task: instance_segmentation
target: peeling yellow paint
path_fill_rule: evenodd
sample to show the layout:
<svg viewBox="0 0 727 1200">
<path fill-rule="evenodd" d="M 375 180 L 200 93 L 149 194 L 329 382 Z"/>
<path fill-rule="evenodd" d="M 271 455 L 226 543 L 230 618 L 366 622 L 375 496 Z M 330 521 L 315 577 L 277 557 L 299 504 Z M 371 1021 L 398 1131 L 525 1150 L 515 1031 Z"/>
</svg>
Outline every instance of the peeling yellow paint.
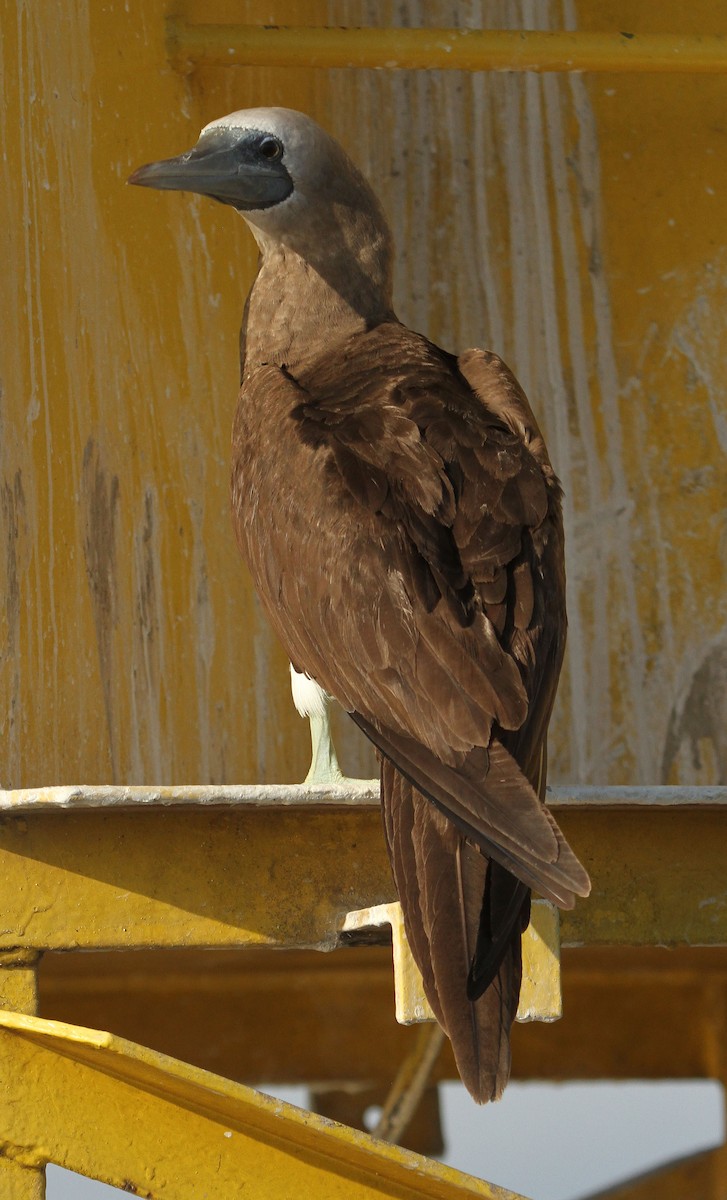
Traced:
<svg viewBox="0 0 727 1200">
<path fill-rule="evenodd" d="M 450 72 L 374 72 L 338 70 L 325 75 L 332 130 L 351 147 L 383 195 L 398 245 L 395 292 L 401 317 L 450 348 L 484 344 L 502 353 L 521 379 L 545 428 L 552 456 L 564 483 L 569 587 L 569 647 L 551 741 L 551 778 L 586 783 L 713 783 L 727 779 L 724 727 L 725 578 L 727 489 L 724 461 L 727 421 L 724 380 L 725 242 L 719 199 L 727 190 L 724 112 L 726 76 L 549 75 Z M 447 27 L 656 31 L 654 9 L 623 3 L 440 3 L 407 4 L 406 24 Z M 716 8 L 703 0 L 687 9 L 672 2 L 659 7 L 658 30 L 687 36 L 722 32 Z M 404 20 L 395 3 L 330 0 L 329 23 L 382 26 Z"/>
<path fill-rule="evenodd" d="M 82 779 L 100 782 L 211 782 L 303 778 L 308 736 L 289 699 L 285 660 L 260 616 L 235 546 L 229 518 L 229 439 L 238 380 L 237 329 L 255 262 L 254 250 L 235 215 L 192 200 L 142 197 L 124 182 L 137 163 L 193 140 L 204 118 L 200 96 L 166 61 L 164 4 L 156 0 L 131 16 L 122 0 L 101 6 L 80 0 L 60 11 L 4 0 L 1 21 L 7 99 L 0 120 L 9 166 L 0 202 L 5 282 L 0 303 L 4 337 L 0 370 L 0 581 L 5 599 L 0 614 L 0 783 L 38 785 Z M 338 733 L 347 768 L 371 776 L 374 764 L 354 733 Z M 213 107 L 229 106 L 221 84 Z M 245 85 L 251 104 L 259 83 Z"/>
<path fill-rule="evenodd" d="M 724 725 L 725 530 L 724 243 L 720 198 L 727 191 L 723 76 L 572 75 L 200 67 L 185 76 L 168 63 L 164 5 L 154 0 L 131 19 L 122 0 L 100 6 L 78 0 L 60 15 L 4 0 L 2 54 L 7 58 L 7 101 L 0 119 L 10 167 L 0 204 L 5 275 L 0 402 L 0 569 L 5 599 L 0 615 L 0 783 L 16 787 L 78 780 L 137 782 L 292 780 L 305 774 L 306 733 L 289 700 L 284 658 L 267 629 L 233 545 L 228 516 L 228 445 L 237 378 L 237 327 L 255 262 L 255 248 L 235 214 L 197 198 L 137 193 L 123 185 L 130 167 L 190 145 L 203 122 L 233 108 L 263 102 L 304 107 L 341 137 L 383 194 L 397 240 L 396 295 L 401 316 L 452 349 L 485 344 L 504 354 L 529 390 L 565 484 L 570 596 L 569 654 L 552 739 L 552 777 L 591 783 L 720 782 L 727 771 Z M 406 6 L 410 25 L 654 32 L 651 11 L 624 3 L 553 0 L 546 4 L 436 0 Z M 183 20 L 386 26 L 403 20 L 394 1 L 342 0 L 271 4 L 186 0 L 174 12 Z M 720 32 L 713 4 L 661 6 L 659 28 L 687 36 Z M 336 730 L 347 770 L 371 775 L 373 760 L 341 717 Z"/>
</svg>

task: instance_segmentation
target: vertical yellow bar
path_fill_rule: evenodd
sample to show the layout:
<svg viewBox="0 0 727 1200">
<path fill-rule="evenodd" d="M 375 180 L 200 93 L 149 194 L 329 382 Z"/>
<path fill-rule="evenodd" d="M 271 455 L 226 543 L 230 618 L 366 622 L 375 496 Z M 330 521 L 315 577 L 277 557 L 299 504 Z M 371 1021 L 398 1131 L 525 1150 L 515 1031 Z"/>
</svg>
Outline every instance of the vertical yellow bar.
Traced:
<svg viewBox="0 0 727 1200">
<path fill-rule="evenodd" d="M 560 954 L 560 919 L 558 909 L 546 900 L 539 899 L 532 902 L 530 923 L 523 936 L 523 965 L 521 989 L 517 1020 L 523 1022 L 534 1020 L 553 1021 L 560 1019 L 563 1015 Z"/>
<path fill-rule="evenodd" d="M 36 1016 L 38 1004 L 37 981 L 37 966 L 41 955 L 31 950 L 19 950 L 0 954 L 0 1008 L 13 1010 Z M 45 1200 L 45 1166 L 37 1166 L 0 1156 L 0 1197 L 4 1200 Z M 9 1145 L 13 1145 L 13 1129 L 6 1129 L 3 1137 Z"/>
<path fill-rule="evenodd" d="M 0 1157 L 0 1194 L 4 1200 L 45 1200 L 45 1169 L 30 1168 L 13 1161 Z"/>
<path fill-rule="evenodd" d="M 37 970 L 40 954 L 33 950 L 17 950 L 0 953 L 0 1008 L 12 1010 L 30 1015 L 37 1015 L 38 1007 L 37 982 Z"/>
</svg>

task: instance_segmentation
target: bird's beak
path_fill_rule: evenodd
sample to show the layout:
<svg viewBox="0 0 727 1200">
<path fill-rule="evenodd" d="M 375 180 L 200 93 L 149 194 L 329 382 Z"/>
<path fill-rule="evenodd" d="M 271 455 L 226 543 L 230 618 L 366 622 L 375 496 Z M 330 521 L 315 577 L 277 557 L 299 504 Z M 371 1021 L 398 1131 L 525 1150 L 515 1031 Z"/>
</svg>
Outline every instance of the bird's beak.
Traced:
<svg viewBox="0 0 727 1200">
<path fill-rule="evenodd" d="M 147 164 L 138 168 L 127 180 L 131 184 L 159 189 L 190 191 L 209 196 L 244 211 L 266 208 L 278 203 L 289 195 L 293 186 L 287 171 L 279 162 L 269 164 L 253 158 L 232 131 L 214 130 L 202 135 L 197 145 L 190 151 L 177 157 Z"/>
</svg>

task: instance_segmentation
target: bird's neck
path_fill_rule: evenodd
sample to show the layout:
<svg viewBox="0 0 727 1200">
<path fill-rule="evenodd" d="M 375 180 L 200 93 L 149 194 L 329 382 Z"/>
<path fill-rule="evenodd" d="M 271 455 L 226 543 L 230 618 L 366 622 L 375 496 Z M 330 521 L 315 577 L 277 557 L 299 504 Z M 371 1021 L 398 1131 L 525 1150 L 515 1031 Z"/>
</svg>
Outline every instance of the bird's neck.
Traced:
<svg viewBox="0 0 727 1200">
<path fill-rule="evenodd" d="M 313 264 L 288 246 L 262 243 L 259 270 L 249 298 L 241 341 L 243 375 L 263 363 L 275 363 L 293 369 L 305 360 L 331 346 L 392 317 L 388 271 L 371 271 L 370 266 L 353 260 L 342 278 L 326 271 L 326 262 Z"/>
</svg>

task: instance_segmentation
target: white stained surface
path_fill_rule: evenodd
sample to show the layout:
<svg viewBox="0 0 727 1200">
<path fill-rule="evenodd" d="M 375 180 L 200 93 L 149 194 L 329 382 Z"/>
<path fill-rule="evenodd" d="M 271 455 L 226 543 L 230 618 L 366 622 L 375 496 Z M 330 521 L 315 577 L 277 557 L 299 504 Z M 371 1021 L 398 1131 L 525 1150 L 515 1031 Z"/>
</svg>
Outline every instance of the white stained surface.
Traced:
<svg viewBox="0 0 727 1200">
<path fill-rule="evenodd" d="M 720 1144 L 724 1138 L 724 1109 L 722 1088 L 716 1082 L 686 1081 L 562 1084 L 510 1084 L 501 1103 L 478 1109 L 461 1085 L 452 1083 L 441 1086 L 444 1132 L 448 1150 L 444 1162 L 536 1200 L 581 1200 L 611 1185 L 659 1165 Z M 51 1166 L 47 1174 L 47 1200 L 109 1200 L 126 1194 Z M 287 1101 L 305 1107 L 308 1095 L 303 1087 L 264 1089 Z"/>
</svg>

